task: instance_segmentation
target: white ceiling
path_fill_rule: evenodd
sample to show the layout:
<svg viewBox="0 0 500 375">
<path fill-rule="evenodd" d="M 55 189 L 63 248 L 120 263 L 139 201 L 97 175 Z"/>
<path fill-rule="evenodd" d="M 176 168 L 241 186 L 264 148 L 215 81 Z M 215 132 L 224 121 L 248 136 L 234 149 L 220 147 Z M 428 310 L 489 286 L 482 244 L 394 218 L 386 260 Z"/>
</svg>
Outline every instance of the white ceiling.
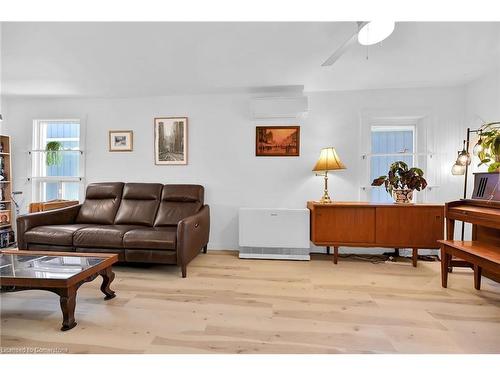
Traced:
<svg viewBox="0 0 500 375">
<path fill-rule="evenodd" d="M 356 45 L 330 67 L 321 67 L 322 62 L 351 35 L 356 27 L 355 22 L 303 23 L 34 23 L 4 23 L 2 25 L 2 95 L 41 96 L 104 96 L 115 97 L 148 96 L 195 93 L 272 91 L 273 87 L 294 88 L 303 86 L 306 91 L 441 86 L 463 84 L 500 65 L 500 23 L 447 23 L 411 22 L 397 23 L 394 33 L 380 44 L 368 47 Z"/>
</svg>

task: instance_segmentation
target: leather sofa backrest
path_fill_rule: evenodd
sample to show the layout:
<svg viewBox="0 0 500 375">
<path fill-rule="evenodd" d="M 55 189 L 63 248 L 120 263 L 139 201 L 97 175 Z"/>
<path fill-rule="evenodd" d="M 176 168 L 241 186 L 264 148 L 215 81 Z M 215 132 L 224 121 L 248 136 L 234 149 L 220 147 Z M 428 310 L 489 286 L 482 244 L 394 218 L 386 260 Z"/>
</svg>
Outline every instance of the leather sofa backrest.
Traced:
<svg viewBox="0 0 500 375">
<path fill-rule="evenodd" d="M 86 198 L 80 209 L 76 219 L 76 223 L 95 224 L 113 224 L 121 200 L 124 183 L 120 182 L 111 182 L 109 183 L 97 183 L 89 184 L 86 191 Z"/>
<path fill-rule="evenodd" d="M 166 226 L 177 225 L 179 221 L 186 217 L 193 215 L 200 210 L 204 203 L 204 187 L 200 185 L 164 185 L 162 192 L 160 205 L 155 219 L 154 226 Z"/>
<path fill-rule="evenodd" d="M 120 205 L 114 223 L 118 224 L 139 225 L 152 226 L 154 222 L 160 201 L 163 185 L 154 183 L 126 183 L 123 189 L 123 193 Z"/>
</svg>

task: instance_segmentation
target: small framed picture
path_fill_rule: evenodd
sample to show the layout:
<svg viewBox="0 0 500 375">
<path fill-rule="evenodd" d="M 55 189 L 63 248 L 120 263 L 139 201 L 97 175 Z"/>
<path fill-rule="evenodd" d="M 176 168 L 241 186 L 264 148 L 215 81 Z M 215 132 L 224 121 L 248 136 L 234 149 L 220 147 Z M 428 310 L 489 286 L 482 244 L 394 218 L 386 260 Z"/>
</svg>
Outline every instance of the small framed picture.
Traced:
<svg viewBox="0 0 500 375">
<path fill-rule="evenodd" d="M 2 212 L 0 212 L 0 225 L 5 225 L 10 224 L 10 212 L 6 211 Z"/>
<path fill-rule="evenodd" d="M 163 117 L 163 118 L 154 118 L 154 125 L 155 135 L 154 139 L 155 161 L 156 165 L 187 165 L 187 135 L 188 117 Z"/>
<path fill-rule="evenodd" d="M 256 126 L 256 156 L 299 156 L 300 152 L 300 126 Z"/>
<path fill-rule="evenodd" d="M 109 152 L 133 151 L 133 131 L 125 130 L 110 130 L 109 133 Z"/>
</svg>

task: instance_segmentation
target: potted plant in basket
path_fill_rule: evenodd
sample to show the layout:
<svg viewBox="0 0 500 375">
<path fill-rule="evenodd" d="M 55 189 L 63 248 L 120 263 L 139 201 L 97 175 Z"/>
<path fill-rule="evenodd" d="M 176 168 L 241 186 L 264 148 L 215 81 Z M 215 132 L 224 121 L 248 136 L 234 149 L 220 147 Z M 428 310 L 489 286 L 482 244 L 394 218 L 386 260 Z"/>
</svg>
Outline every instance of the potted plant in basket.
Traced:
<svg viewBox="0 0 500 375">
<path fill-rule="evenodd" d="M 380 186 L 384 184 L 386 190 L 394 199 L 396 203 L 410 203 L 413 197 L 413 190 L 421 191 L 427 186 L 427 182 L 423 176 L 423 171 L 419 168 L 413 167 L 408 169 L 408 165 L 402 161 L 393 162 L 390 167 L 387 175 L 379 177 L 372 182 L 371 186 Z"/>
</svg>

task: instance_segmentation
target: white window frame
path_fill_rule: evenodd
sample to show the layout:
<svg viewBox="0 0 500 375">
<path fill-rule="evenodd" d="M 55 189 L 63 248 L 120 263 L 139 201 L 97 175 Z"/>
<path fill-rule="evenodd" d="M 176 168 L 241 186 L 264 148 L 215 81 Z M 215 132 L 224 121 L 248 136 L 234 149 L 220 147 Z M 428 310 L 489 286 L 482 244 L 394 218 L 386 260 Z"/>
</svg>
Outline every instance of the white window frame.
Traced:
<svg viewBox="0 0 500 375">
<path fill-rule="evenodd" d="M 417 141 L 417 124 L 412 122 L 406 124 L 402 124 L 396 121 L 393 122 L 395 123 L 373 124 L 370 127 L 370 153 L 366 155 L 367 159 L 369 176 L 371 177 L 371 160 L 373 157 L 388 156 L 412 156 L 412 166 L 417 167 L 418 162 Z M 403 152 L 381 154 L 379 153 L 373 153 L 373 150 L 371 148 L 371 138 L 373 132 L 388 132 L 392 131 L 413 131 L 412 144 L 413 152 L 407 152 L 404 149 Z M 378 188 L 376 187 L 370 186 L 370 200 L 372 199 L 372 195 L 373 189 Z M 415 195 L 412 199 L 415 200 Z"/>
<path fill-rule="evenodd" d="M 31 159 L 30 165 L 31 171 L 28 178 L 32 185 L 32 201 L 42 201 L 46 194 L 45 183 L 58 183 L 58 200 L 64 196 L 64 187 L 66 182 L 77 182 L 80 184 L 78 198 L 81 202 L 84 192 L 85 168 L 85 156 L 83 147 L 85 144 L 85 133 L 84 125 L 81 119 L 75 118 L 60 118 L 56 119 L 37 119 L 33 120 L 32 150 L 30 151 Z M 44 133 L 42 133 L 42 128 L 41 124 L 46 122 L 60 123 L 69 122 L 78 122 L 80 131 L 79 138 L 54 138 L 54 140 L 75 141 L 79 141 L 79 149 L 73 151 L 80 151 L 80 156 L 78 176 L 46 176 L 45 152 L 44 147 L 46 143 L 46 138 Z"/>
<path fill-rule="evenodd" d="M 415 126 L 414 139 L 414 165 L 425 170 L 426 172 L 429 160 L 434 154 L 428 151 L 428 146 L 429 131 L 432 131 L 433 119 L 431 115 L 432 111 L 428 108 L 413 109 L 409 108 L 383 108 L 379 109 L 364 109 L 359 112 L 359 130 L 360 136 L 359 141 L 360 157 L 359 170 L 361 171 L 360 182 L 359 199 L 363 201 L 369 201 L 371 197 L 370 162 L 369 158 L 371 150 L 371 132 L 372 126 Z M 427 199 L 427 196 L 431 190 L 431 185 L 435 184 L 432 178 L 426 178 L 430 184 L 425 190 L 414 195 L 416 203 Z"/>
</svg>

